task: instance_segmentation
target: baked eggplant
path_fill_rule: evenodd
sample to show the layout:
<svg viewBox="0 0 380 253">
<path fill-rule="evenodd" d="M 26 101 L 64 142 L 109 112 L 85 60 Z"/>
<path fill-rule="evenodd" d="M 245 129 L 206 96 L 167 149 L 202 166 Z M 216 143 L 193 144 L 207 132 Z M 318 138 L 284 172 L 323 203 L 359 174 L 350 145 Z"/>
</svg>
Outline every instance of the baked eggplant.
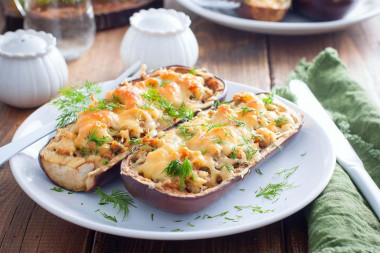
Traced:
<svg viewBox="0 0 380 253">
<path fill-rule="evenodd" d="M 72 191 L 90 191 L 119 174 L 121 161 L 134 147 L 140 143 L 142 136 L 155 136 L 158 132 L 168 129 L 182 121 L 189 120 L 198 112 L 211 107 L 215 100 L 223 100 L 226 94 L 225 82 L 203 69 L 193 69 L 181 66 L 168 66 L 147 74 L 142 70 L 142 77 L 129 82 L 125 82 L 115 89 L 108 92 L 104 100 L 96 101 L 86 110 L 78 114 L 78 121 L 58 130 L 57 135 L 39 152 L 39 160 L 41 167 L 49 178 L 57 185 Z"/>
<path fill-rule="evenodd" d="M 168 131 L 161 133 L 154 138 L 147 136 L 142 139 L 142 145 L 134 150 L 121 164 L 121 178 L 126 188 L 134 197 L 159 209 L 178 214 L 193 212 L 203 209 L 215 201 L 253 170 L 257 164 L 278 150 L 281 145 L 299 131 L 303 121 L 303 115 L 289 108 L 279 101 L 273 101 L 272 94 L 256 94 L 245 92 L 234 94 L 233 101 L 226 104 L 221 104 L 218 108 L 201 112 L 190 121 L 179 125 Z"/>
<path fill-rule="evenodd" d="M 263 21 L 277 22 L 282 20 L 286 14 L 288 10 L 291 5 L 292 0 L 240 0 L 241 4 L 237 11 L 240 15 L 246 18 Z"/>
</svg>

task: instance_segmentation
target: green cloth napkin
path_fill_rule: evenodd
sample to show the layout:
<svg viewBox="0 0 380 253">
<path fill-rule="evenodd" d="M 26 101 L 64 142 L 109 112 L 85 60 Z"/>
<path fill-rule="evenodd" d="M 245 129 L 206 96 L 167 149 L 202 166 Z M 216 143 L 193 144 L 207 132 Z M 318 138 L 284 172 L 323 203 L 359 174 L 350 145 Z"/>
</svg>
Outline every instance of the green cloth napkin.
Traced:
<svg viewBox="0 0 380 253">
<path fill-rule="evenodd" d="M 296 79 L 304 81 L 309 87 L 323 106 L 330 114 L 335 122 L 354 148 L 362 160 L 366 169 L 379 187 L 380 185 L 380 111 L 370 99 L 365 90 L 354 80 L 346 66 L 339 59 L 336 50 L 328 47 L 318 55 L 311 64 L 302 60 L 289 77 L 289 80 Z M 380 222 L 372 211 L 367 202 L 359 192 L 349 177 L 337 163 L 333 176 L 329 184 L 316 200 L 309 205 L 304 211 L 308 224 L 309 252 L 380 252 Z M 289 99 L 294 100 L 293 96 L 287 88 L 275 89 L 275 93 Z"/>
</svg>

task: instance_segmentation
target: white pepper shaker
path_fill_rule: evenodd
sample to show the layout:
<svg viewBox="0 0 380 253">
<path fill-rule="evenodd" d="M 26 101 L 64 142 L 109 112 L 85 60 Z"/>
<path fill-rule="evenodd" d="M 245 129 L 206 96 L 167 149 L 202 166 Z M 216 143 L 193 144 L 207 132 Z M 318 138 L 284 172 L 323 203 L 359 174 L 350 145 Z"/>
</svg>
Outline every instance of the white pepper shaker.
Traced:
<svg viewBox="0 0 380 253">
<path fill-rule="evenodd" d="M 68 79 L 68 69 L 65 61 L 63 57 L 56 47 L 56 39 L 50 34 L 43 32 L 37 32 L 33 30 L 18 30 L 15 32 L 8 32 L 0 36 L 0 101 L 15 107 L 24 108 L 29 108 L 39 106 L 47 102 L 56 95 L 60 88 L 66 84 Z"/>
<path fill-rule="evenodd" d="M 139 60 L 147 65 L 149 69 L 156 69 L 160 67 L 172 65 L 180 65 L 193 67 L 198 58 L 199 50 L 198 44 L 195 36 L 190 27 L 191 21 L 189 17 L 183 13 L 174 10 L 162 9 L 150 9 L 148 10 L 142 10 L 134 14 L 130 19 L 130 26 L 123 39 L 120 51 L 123 61 L 128 66 Z"/>
</svg>

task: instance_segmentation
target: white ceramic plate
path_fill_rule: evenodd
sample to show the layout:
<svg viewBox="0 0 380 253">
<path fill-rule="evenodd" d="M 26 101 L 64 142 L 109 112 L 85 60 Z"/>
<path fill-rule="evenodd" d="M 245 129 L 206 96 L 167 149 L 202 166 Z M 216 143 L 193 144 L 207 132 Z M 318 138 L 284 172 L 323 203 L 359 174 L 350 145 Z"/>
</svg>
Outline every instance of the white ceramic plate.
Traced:
<svg viewBox="0 0 380 253">
<path fill-rule="evenodd" d="M 68 221 L 87 228 L 111 234 L 129 237 L 149 239 L 174 240 L 199 239 L 222 236 L 247 231 L 273 223 L 293 214 L 304 207 L 317 197 L 329 182 L 333 172 L 335 161 L 335 156 L 331 144 L 322 129 L 314 119 L 304 113 L 305 117 L 305 122 L 300 132 L 279 152 L 259 167 L 263 175 L 253 172 L 248 176 L 231 191 L 209 207 L 196 213 L 184 215 L 175 215 L 158 210 L 136 200 L 136 208 L 131 208 L 129 216 L 122 220 L 122 214 L 118 214 L 116 209 L 111 206 L 99 205 L 99 197 L 93 193 L 79 193 L 57 192 L 50 189 L 55 186 L 46 176 L 40 167 L 37 159 L 39 151 L 48 141 L 49 137 L 42 139 L 11 159 L 10 163 L 13 174 L 21 188 L 37 203 L 50 212 Z M 20 137 L 55 119 L 58 114 L 55 108 L 50 105 L 44 105 L 24 121 L 15 134 L 15 139 Z M 279 183 L 285 181 L 282 176 L 275 174 L 285 169 L 289 169 L 299 165 L 297 170 L 287 179 L 288 183 L 298 187 L 291 189 L 285 189 L 275 200 L 269 200 L 262 197 L 257 197 L 255 192 L 271 183 Z M 232 82 L 227 82 L 228 88 L 227 99 L 231 99 L 234 93 L 244 90 L 256 92 L 260 90 Z M 104 192 L 109 193 L 114 189 L 124 189 L 121 180 L 117 178 L 102 187 Z M 234 206 L 250 206 L 260 207 L 264 210 L 272 210 L 265 213 L 253 212 L 251 207 L 238 211 Z M 117 218 L 117 223 L 104 218 L 100 212 L 94 212 L 99 210 Z M 293 104 L 284 100 L 286 104 L 295 109 L 303 112 Z M 106 83 L 103 89 L 108 90 L 110 83 Z M 206 219 L 207 215 L 215 217 Z M 218 215 L 227 211 L 226 215 Z"/>
<path fill-rule="evenodd" d="M 316 22 L 301 16 L 296 13 L 289 12 L 282 22 L 273 22 L 259 21 L 242 18 L 233 10 L 225 11 L 214 9 L 209 9 L 201 7 L 195 4 L 190 0 L 177 0 L 181 5 L 195 13 L 218 24 L 233 28 L 240 30 L 269 34 L 292 35 L 301 35 L 325 33 L 341 30 L 352 25 L 372 17 L 380 13 L 380 0 L 360 0 L 358 4 L 344 17 L 338 20 L 325 22 Z"/>
</svg>

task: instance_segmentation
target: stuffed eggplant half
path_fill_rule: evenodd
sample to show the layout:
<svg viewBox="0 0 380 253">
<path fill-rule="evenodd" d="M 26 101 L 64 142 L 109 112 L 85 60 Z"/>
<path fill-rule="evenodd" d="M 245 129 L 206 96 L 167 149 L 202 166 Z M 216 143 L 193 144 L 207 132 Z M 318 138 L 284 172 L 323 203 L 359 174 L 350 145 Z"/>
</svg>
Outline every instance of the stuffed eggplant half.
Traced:
<svg viewBox="0 0 380 253">
<path fill-rule="evenodd" d="M 50 179 L 57 185 L 72 191 L 89 191 L 118 174 L 120 170 L 120 161 L 131 151 L 132 147 L 141 143 L 141 138 L 147 136 L 153 137 L 160 131 L 165 130 L 182 121 L 191 120 L 196 113 L 209 107 L 218 99 L 224 99 L 226 92 L 226 88 L 224 82 L 213 75 L 202 69 L 195 69 L 179 66 L 171 66 L 154 71 L 148 75 L 142 70 L 142 77 L 130 82 L 125 82 L 113 90 L 109 91 L 104 99 L 100 101 L 93 100 L 93 104 L 79 114 L 76 122 L 58 130 L 57 135 L 40 151 L 39 160 L 42 168 Z"/>
<path fill-rule="evenodd" d="M 222 104 L 216 109 L 201 112 L 191 120 L 167 131 L 159 133 L 157 137 L 145 136 L 142 140 L 142 146 L 138 147 L 121 163 L 121 177 L 126 188 L 134 197 L 163 210 L 174 213 L 186 213 L 201 210 L 219 198 L 238 181 L 242 179 L 261 161 L 274 151 L 299 130 L 302 124 L 303 116 L 278 101 L 274 102 L 271 94 L 257 94 L 242 92 L 234 95 L 232 102 Z"/>
</svg>

